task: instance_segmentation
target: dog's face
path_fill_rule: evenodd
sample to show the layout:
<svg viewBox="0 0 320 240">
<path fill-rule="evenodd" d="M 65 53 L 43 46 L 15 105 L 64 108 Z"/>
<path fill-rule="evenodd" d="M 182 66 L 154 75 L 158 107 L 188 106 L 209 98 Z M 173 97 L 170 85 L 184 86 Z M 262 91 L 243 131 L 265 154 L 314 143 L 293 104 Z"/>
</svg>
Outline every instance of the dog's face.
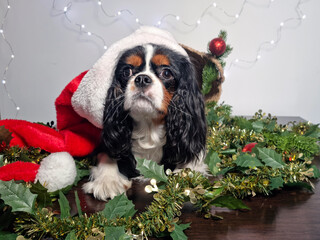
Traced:
<svg viewBox="0 0 320 240">
<path fill-rule="evenodd" d="M 181 57 L 173 51 L 161 46 L 148 44 L 144 46 L 139 46 L 124 52 L 120 58 L 115 72 L 115 76 L 124 92 L 124 110 L 129 111 L 132 118 L 138 120 L 141 118 L 150 118 L 154 120 L 162 121 L 167 114 L 169 105 L 176 89 L 181 75 L 180 71 L 181 67 L 179 63 Z"/>
</svg>

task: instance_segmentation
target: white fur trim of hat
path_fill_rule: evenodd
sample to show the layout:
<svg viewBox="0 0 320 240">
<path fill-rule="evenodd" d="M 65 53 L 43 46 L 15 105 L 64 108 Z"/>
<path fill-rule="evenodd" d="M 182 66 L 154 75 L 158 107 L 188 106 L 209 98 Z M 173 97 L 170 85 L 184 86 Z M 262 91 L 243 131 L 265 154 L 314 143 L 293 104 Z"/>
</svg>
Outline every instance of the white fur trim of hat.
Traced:
<svg viewBox="0 0 320 240">
<path fill-rule="evenodd" d="M 148 26 L 142 26 L 130 35 L 111 45 L 104 54 L 87 73 L 83 78 L 78 88 L 72 97 L 71 102 L 74 109 L 80 116 L 85 118 L 98 128 L 103 128 L 103 117 L 105 98 L 108 90 L 113 80 L 115 68 L 119 58 L 122 52 L 140 45 L 144 45 L 149 43 L 154 44 L 162 45 L 183 55 L 188 57 L 186 52 L 176 41 L 170 33 L 159 28 Z"/>
</svg>

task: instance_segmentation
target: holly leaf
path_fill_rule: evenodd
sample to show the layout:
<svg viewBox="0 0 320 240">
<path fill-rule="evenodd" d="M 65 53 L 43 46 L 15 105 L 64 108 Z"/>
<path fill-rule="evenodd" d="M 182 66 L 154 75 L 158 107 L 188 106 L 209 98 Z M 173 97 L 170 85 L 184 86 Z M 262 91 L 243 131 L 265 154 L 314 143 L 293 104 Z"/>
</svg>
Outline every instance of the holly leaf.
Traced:
<svg viewBox="0 0 320 240">
<path fill-rule="evenodd" d="M 282 160 L 282 156 L 274 151 L 274 150 L 267 148 L 260 148 L 258 147 L 257 149 L 258 153 L 258 157 L 264 162 L 266 166 L 268 166 L 274 169 L 281 168 L 282 168 L 286 165 L 285 164 Z"/>
<path fill-rule="evenodd" d="M 313 178 L 317 178 L 315 179 L 320 178 L 320 172 L 316 165 L 311 165 L 313 166 L 309 167 L 313 169 L 313 176 L 314 174 Z"/>
<path fill-rule="evenodd" d="M 48 189 L 43 186 L 38 180 L 36 183 L 31 183 L 31 187 L 30 190 L 33 194 L 37 194 L 37 202 L 39 207 L 42 208 L 50 206 L 52 206 L 52 200 L 49 193 L 48 194 Z"/>
<path fill-rule="evenodd" d="M 206 118 L 207 120 L 208 125 L 211 125 L 209 124 L 219 122 L 223 119 L 219 117 L 216 112 L 215 108 L 211 108 L 207 114 Z"/>
<path fill-rule="evenodd" d="M 77 240 L 77 238 L 75 234 L 75 231 L 72 231 L 66 236 L 65 240 Z"/>
<path fill-rule="evenodd" d="M 252 156 L 248 154 L 242 154 L 236 159 L 235 164 L 240 167 L 250 167 L 248 168 L 260 167 L 264 165 L 260 162 L 260 160 L 255 157 Z"/>
<path fill-rule="evenodd" d="M 219 157 L 218 153 L 217 153 L 212 150 L 210 150 L 206 157 L 205 162 L 208 165 L 209 169 L 213 176 L 217 176 L 217 173 L 220 171 L 218 166 L 216 165 L 221 162 L 221 159 Z"/>
<path fill-rule="evenodd" d="M 252 121 L 252 126 L 253 130 L 259 133 L 262 132 L 262 131 L 264 127 L 264 125 L 262 121 L 254 121 L 253 123 Z"/>
<path fill-rule="evenodd" d="M 70 217 L 70 211 L 71 209 L 68 201 L 64 194 L 63 195 L 62 191 L 59 191 L 59 198 L 58 200 L 60 208 L 60 218 L 63 219 L 69 217 Z"/>
<path fill-rule="evenodd" d="M 213 199 L 219 196 L 223 192 L 224 188 L 223 187 L 215 189 L 212 191 L 205 192 L 203 196 L 207 199 Z"/>
<path fill-rule="evenodd" d="M 225 196 L 220 196 L 215 199 L 212 202 L 211 200 L 211 205 L 213 205 L 217 207 L 225 207 L 231 209 L 246 209 L 250 210 L 251 209 L 247 206 L 240 200 L 230 195 L 223 195 Z"/>
<path fill-rule="evenodd" d="M 77 174 L 75 180 L 73 184 L 75 186 L 77 186 L 78 182 L 85 177 L 89 176 L 90 174 L 90 170 L 86 169 L 79 169 L 77 165 L 76 168 Z"/>
<path fill-rule="evenodd" d="M 120 226 L 116 227 L 114 226 L 110 226 L 112 227 L 106 227 L 104 228 L 105 234 L 105 240 L 127 240 L 131 239 L 130 236 L 125 233 L 125 228 L 124 226 Z"/>
<path fill-rule="evenodd" d="M 17 184 L 12 180 L 10 181 L 0 181 L 0 194 L 1 198 L 5 203 L 6 204 L 12 207 L 12 212 L 25 212 L 33 214 L 34 212 L 34 207 L 37 195 L 36 194 L 32 194 L 28 188 L 23 184 Z"/>
<path fill-rule="evenodd" d="M 131 217 L 137 212 L 134 208 L 134 204 L 127 197 L 124 193 L 122 194 L 117 196 L 112 199 L 107 203 L 106 204 L 104 210 L 100 212 L 103 216 L 109 220 L 117 218 L 126 217 Z"/>
<path fill-rule="evenodd" d="M 303 135 L 306 136 L 317 138 L 320 138 L 320 131 L 319 124 L 314 125 L 310 126 L 310 128 L 306 131 L 307 132 Z"/>
<path fill-rule="evenodd" d="M 79 197 L 77 191 L 74 191 L 75 197 L 75 201 L 78 213 L 79 216 L 82 216 L 82 211 Z"/>
<path fill-rule="evenodd" d="M 279 188 L 283 187 L 284 181 L 282 177 L 273 177 L 275 178 L 271 178 L 270 181 L 270 190 L 278 189 Z"/>
<path fill-rule="evenodd" d="M 244 129 L 251 130 L 253 129 L 252 124 L 251 122 L 243 117 L 235 117 L 234 119 L 236 123 L 239 127 L 240 129 Z"/>
<path fill-rule="evenodd" d="M 8 146 L 13 138 L 12 135 L 12 134 L 9 130 L 4 127 L 6 126 L 0 126 L 0 145 L 2 142 L 6 142 L 4 143 Z"/>
<path fill-rule="evenodd" d="M 274 120 L 270 121 L 268 124 L 267 123 L 265 127 L 267 131 L 271 131 L 270 132 L 274 130 L 276 126 L 276 120 Z"/>
<path fill-rule="evenodd" d="M 184 232 L 183 231 L 190 227 L 190 224 L 192 223 L 184 224 L 179 224 L 179 225 L 175 223 L 174 224 L 175 228 L 174 229 L 170 234 L 171 238 L 174 240 L 186 240 L 188 239 Z"/>
<path fill-rule="evenodd" d="M 0 239 L 11 240 L 16 240 L 18 236 L 18 235 L 14 233 L 4 232 L 0 231 Z"/>
<path fill-rule="evenodd" d="M 166 175 L 164 171 L 164 167 L 162 164 L 161 166 L 159 165 L 155 162 L 150 160 L 142 159 L 137 159 L 137 168 L 144 177 L 149 178 L 153 178 L 160 182 L 166 182 L 168 181 L 168 177 Z"/>
<path fill-rule="evenodd" d="M 0 167 L 4 166 L 3 155 L 0 155 Z"/>
<path fill-rule="evenodd" d="M 223 169 L 216 174 L 218 175 L 224 175 L 231 170 L 235 169 L 233 168 L 235 167 L 224 167 L 226 168 L 221 168 Z"/>
</svg>

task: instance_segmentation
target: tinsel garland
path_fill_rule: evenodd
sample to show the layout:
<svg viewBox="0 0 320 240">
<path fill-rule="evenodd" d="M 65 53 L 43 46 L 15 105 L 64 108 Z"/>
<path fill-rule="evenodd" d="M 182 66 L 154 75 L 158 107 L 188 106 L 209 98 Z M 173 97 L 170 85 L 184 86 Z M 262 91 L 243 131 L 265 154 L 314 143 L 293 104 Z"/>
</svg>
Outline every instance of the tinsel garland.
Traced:
<svg viewBox="0 0 320 240">
<path fill-rule="evenodd" d="M 219 105 L 212 103 L 207 105 L 207 117 L 209 132 L 207 140 L 208 148 L 208 154 L 206 161 L 213 176 L 219 176 L 218 179 L 209 179 L 201 174 L 187 169 L 176 174 L 168 173 L 166 176 L 160 166 L 150 176 L 150 169 L 156 169 L 150 166 L 148 178 L 154 178 L 146 190 L 157 192 L 153 195 L 154 201 L 142 213 L 136 214 L 132 203 L 123 194 L 106 203 L 106 208 L 101 212 L 87 216 L 78 208 L 79 215 L 74 217 L 68 216 L 68 203 L 61 191 L 59 200 L 61 211 L 61 216 L 49 208 L 41 208 L 41 199 L 34 196 L 35 206 L 29 213 L 23 212 L 14 212 L 14 205 L 6 200 L 3 201 L 12 207 L 14 218 L 10 217 L 11 221 L 15 220 L 15 232 L 33 239 L 37 239 L 43 236 L 50 236 L 56 239 L 103 239 L 109 235 L 117 234 L 123 239 L 143 239 L 149 236 L 156 236 L 169 235 L 174 239 L 187 239 L 183 232 L 189 225 L 179 224 L 179 218 L 184 202 L 190 202 L 208 218 L 212 217 L 210 210 L 212 205 L 232 208 L 246 208 L 238 198 L 242 198 L 259 194 L 270 195 L 273 190 L 294 184 L 312 190 L 312 184 L 310 179 L 320 177 L 318 168 L 311 164 L 315 155 L 319 154 L 319 148 L 320 130 L 318 126 L 307 123 L 291 123 L 287 125 L 279 125 L 276 118 L 258 111 L 252 119 L 231 116 L 231 106 L 223 104 Z M 15 156 L 26 155 L 25 159 L 38 162 L 46 153 L 36 149 L 5 148 L 0 154 L 3 164 L 15 161 Z M 257 143 L 251 152 L 244 152 L 244 146 L 253 143 Z M 77 164 L 79 168 L 86 168 L 89 160 L 85 159 Z M 119 206 L 126 206 L 122 210 L 117 211 L 110 215 L 108 209 L 118 209 Z M 148 160 L 138 160 L 143 166 Z M 4 214 L 11 216 L 7 208 Z M 0 189 L 6 183 L 0 182 Z M 2 202 L 0 209 L 4 207 Z M 143 169 L 139 169 L 143 174 Z M 27 183 L 26 188 L 30 187 Z"/>
</svg>

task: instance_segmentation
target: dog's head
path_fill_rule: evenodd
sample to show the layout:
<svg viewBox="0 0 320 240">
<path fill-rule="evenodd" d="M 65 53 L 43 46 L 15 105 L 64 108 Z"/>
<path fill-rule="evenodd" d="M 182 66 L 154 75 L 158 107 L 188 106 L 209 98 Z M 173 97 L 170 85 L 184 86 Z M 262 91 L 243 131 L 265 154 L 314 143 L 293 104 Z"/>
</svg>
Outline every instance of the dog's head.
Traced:
<svg viewBox="0 0 320 240">
<path fill-rule="evenodd" d="M 86 118 L 95 125 L 103 129 L 103 137 L 104 151 L 111 157 L 118 159 L 133 158 L 131 151 L 133 126 L 138 122 L 147 120 L 153 124 L 163 125 L 166 133 L 166 143 L 163 148 L 163 164 L 173 168 L 177 164 L 190 162 L 197 159 L 205 150 L 206 128 L 203 97 L 199 89 L 194 68 L 186 52 L 173 38 L 169 33 L 157 28 L 144 27 L 111 46 L 104 55 L 86 75 L 82 81 L 72 99 L 73 106 L 78 114 Z"/>
</svg>

